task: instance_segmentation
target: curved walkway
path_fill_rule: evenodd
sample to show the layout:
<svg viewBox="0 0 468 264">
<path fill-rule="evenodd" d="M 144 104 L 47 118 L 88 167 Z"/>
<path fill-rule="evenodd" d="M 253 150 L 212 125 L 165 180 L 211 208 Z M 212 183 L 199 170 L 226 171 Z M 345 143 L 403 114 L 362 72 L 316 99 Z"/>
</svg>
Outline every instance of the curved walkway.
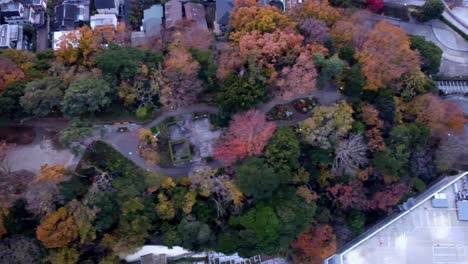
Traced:
<svg viewBox="0 0 468 264">
<path fill-rule="evenodd" d="M 196 163 L 190 163 L 186 165 L 169 168 L 163 168 L 157 165 L 152 165 L 145 162 L 138 154 L 138 140 L 139 142 L 138 130 L 135 130 L 123 133 L 115 132 L 110 132 L 106 134 L 103 140 L 104 141 L 112 146 L 123 155 L 134 162 L 138 166 L 149 171 L 160 172 L 170 176 L 180 176 L 187 175 Z M 328 85 L 324 89 L 318 90 L 308 94 L 298 94 L 290 100 L 285 100 L 281 98 L 275 98 L 269 102 L 258 106 L 257 109 L 265 114 L 273 107 L 278 104 L 284 104 L 303 97 L 317 97 L 321 105 L 330 105 L 339 100 L 346 97 L 337 91 L 336 86 Z M 164 121 L 168 117 L 198 112 L 216 113 L 219 109 L 217 107 L 204 104 L 198 104 L 177 109 L 171 112 L 166 112 L 145 126 L 144 127 L 149 128 L 153 127 Z M 309 115 L 299 115 L 292 120 L 282 121 L 275 121 L 276 126 L 286 126 L 293 125 L 307 118 Z M 212 167 L 220 167 L 223 165 L 220 162 L 214 161 L 208 164 Z"/>
</svg>

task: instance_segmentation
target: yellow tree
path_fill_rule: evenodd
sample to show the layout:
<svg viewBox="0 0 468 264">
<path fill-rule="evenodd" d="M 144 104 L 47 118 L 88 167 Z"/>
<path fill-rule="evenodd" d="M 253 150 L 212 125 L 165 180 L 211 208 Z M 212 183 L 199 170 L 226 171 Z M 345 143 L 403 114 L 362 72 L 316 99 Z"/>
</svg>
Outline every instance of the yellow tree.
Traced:
<svg viewBox="0 0 468 264">
<path fill-rule="evenodd" d="M 41 165 L 41 169 L 40 174 L 39 174 L 35 177 L 34 182 L 47 181 L 56 182 L 60 182 L 64 180 L 65 178 L 65 174 L 66 170 L 63 165 L 56 165 L 50 166 L 47 164 Z"/>
<path fill-rule="evenodd" d="M 236 31 L 229 37 L 237 42 L 242 35 L 255 30 L 261 33 L 270 32 L 270 33 L 277 29 L 283 29 L 294 26 L 294 24 L 286 15 L 280 12 L 277 8 L 270 6 L 260 8 L 258 4 L 254 1 L 250 1 L 236 0 L 234 11 L 231 15 L 229 25 Z"/>
<path fill-rule="evenodd" d="M 58 61 L 67 65 L 82 65 L 90 67 L 94 64 L 94 54 L 102 48 L 101 43 L 102 38 L 98 35 L 93 32 L 91 28 L 85 26 L 75 31 L 71 31 L 63 35 L 60 40 L 59 47 L 55 52 L 56 57 Z"/>
<path fill-rule="evenodd" d="M 417 53 L 410 48 L 410 40 L 403 30 L 386 22 L 378 22 L 368 36 L 361 50 L 358 54 L 359 61 L 363 64 L 362 71 L 367 80 L 365 89 L 375 90 L 384 87 L 392 81 L 396 80 L 406 73 L 409 73 L 419 68 L 419 58 Z"/>
<path fill-rule="evenodd" d="M 41 222 L 36 231 L 37 239 L 41 241 L 46 248 L 57 248 L 65 246 L 77 238 L 78 236 L 77 226 L 75 224 L 73 217 L 66 208 L 62 207 L 56 211 L 50 214 L 43 218 Z"/>
<path fill-rule="evenodd" d="M 154 164 L 160 161 L 160 156 L 157 149 L 158 149 L 158 142 L 156 137 L 155 137 L 150 129 L 140 129 L 139 132 L 139 152 L 140 156 L 144 158 L 147 163 Z"/>
</svg>

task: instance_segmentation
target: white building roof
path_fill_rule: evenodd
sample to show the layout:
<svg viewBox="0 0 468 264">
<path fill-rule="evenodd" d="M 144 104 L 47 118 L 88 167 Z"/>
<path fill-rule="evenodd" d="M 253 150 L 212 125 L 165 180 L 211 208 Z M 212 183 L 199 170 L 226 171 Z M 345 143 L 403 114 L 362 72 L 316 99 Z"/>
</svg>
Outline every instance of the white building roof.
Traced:
<svg viewBox="0 0 468 264">
<path fill-rule="evenodd" d="M 118 24 L 117 17 L 114 15 L 116 14 L 99 14 L 91 16 L 90 21 L 91 27 L 94 31 L 95 27 L 103 26 L 110 25 L 112 25 L 115 29 L 117 26 L 117 22 Z"/>
</svg>

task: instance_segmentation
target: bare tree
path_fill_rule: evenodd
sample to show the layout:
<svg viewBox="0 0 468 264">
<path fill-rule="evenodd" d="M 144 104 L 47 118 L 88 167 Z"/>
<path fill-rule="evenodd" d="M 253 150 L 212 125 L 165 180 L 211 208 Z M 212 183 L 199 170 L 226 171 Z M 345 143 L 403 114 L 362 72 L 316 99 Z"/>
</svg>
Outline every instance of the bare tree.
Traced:
<svg viewBox="0 0 468 264">
<path fill-rule="evenodd" d="M 25 191 L 24 197 L 28 204 L 27 209 L 32 213 L 40 218 L 56 210 L 56 204 L 59 200 L 59 188 L 55 182 L 45 181 L 40 181 L 42 182 L 32 183 L 26 192 Z"/>
<path fill-rule="evenodd" d="M 368 160 L 366 156 L 367 147 L 361 135 L 352 135 L 347 139 L 341 141 L 335 151 L 336 155 L 332 165 L 332 172 L 336 175 L 355 175 L 357 169 L 361 166 L 365 166 L 368 164 Z"/>
<path fill-rule="evenodd" d="M 0 241 L 0 263 L 41 263 L 41 257 L 44 253 L 38 243 L 33 239 L 23 236 L 14 235 L 10 237 L 5 238 Z"/>
<path fill-rule="evenodd" d="M 435 154 L 435 163 L 438 171 L 443 172 L 453 168 L 453 170 L 455 165 L 468 165 L 466 159 L 468 152 L 468 135 L 464 132 L 459 133 L 451 133 L 442 140 Z"/>
<path fill-rule="evenodd" d="M 306 42 L 309 43 L 315 42 L 320 43 L 324 43 L 327 39 L 329 36 L 329 30 L 325 21 L 321 20 L 311 19 L 313 18 L 307 18 L 302 21 L 299 26 L 300 31 L 304 37 Z"/>
</svg>

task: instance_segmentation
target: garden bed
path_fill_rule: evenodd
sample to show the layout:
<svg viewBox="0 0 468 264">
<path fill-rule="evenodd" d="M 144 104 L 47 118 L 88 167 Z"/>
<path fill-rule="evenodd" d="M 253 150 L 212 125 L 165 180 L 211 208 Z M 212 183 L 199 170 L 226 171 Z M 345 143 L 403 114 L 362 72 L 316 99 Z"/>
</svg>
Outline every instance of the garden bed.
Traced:
<svg viewBox="0 0 468 264">
<path fill-rule="evenodd" d="M 184 164 L 191 161 L 192 158 L 191 153 L 190 146 L 187 140 L 178 140 L 176 141 L 171 141 L 170 140 L 169 145 L 171 160 L 172 162 L 175 166 Z"/>
<path fill-rule="evenodd" d="M 291 107 L 287 105 L 277 105 L 275 106 L 267 112 L 266 116 L 268 121 L 279 120 L 291 120 L 293 116 L 293 114 L 292 107 Z"/>
<path fill-rule="evenodd" d="M 312 111 L 315 106 L 317 105 L 318 101 L 318 99 L 314 97 L 312 98 L 300 98 L 293 101 L 293 105 L 295 110 L 298 112 L 302 114 L 306 114 Z"/>
</svg>

